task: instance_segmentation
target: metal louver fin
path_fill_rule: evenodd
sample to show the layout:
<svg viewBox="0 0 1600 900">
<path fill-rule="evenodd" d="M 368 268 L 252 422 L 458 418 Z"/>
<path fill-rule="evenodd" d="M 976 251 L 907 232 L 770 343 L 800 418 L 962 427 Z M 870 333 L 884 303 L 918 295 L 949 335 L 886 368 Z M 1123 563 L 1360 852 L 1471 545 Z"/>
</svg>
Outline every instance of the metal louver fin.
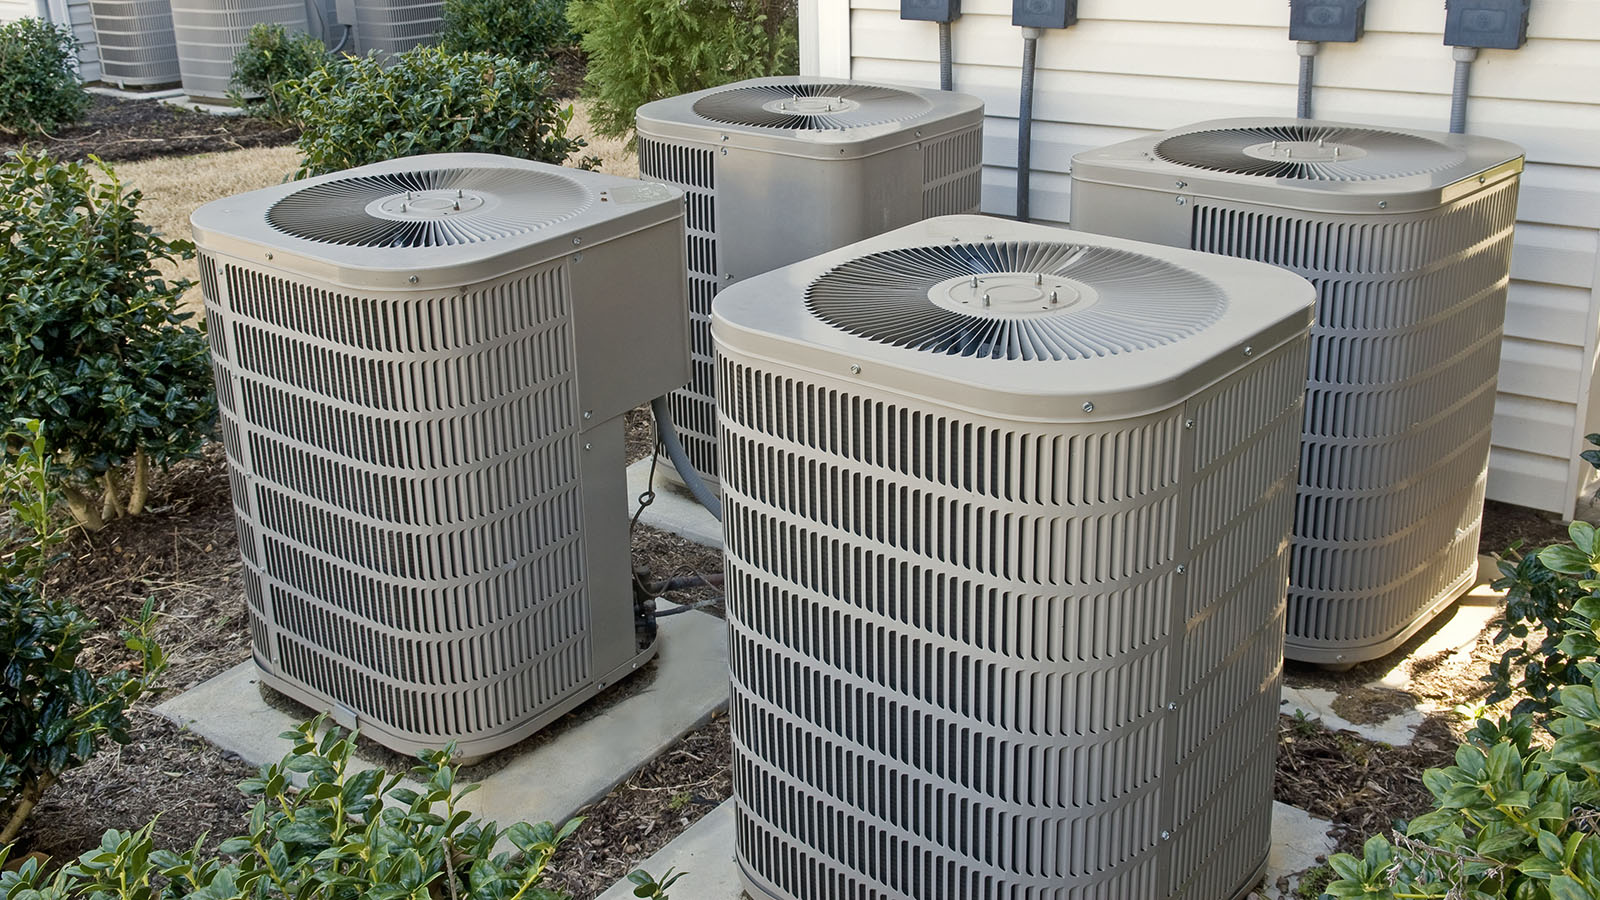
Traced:
<svg viewBox="0 0 1600 900">
<path fill-rule="evenodd" d="M 266 220 L 276 229 L 302 239 L 339 245 L 390 248 L 443 247 L 486 242 L 523 234 L 573 217 L 591 204 L 590 194 L 574 180 L 562 176 L 511 168 L 457 168 L 338 178 L 303 189 L 280 200 L 269 209 Z"/>
<path fill-rule="evenodd" d="M 1156 156 L 1165 162 L 1217 172 L 1275 178 L 1344 182 L 1366 181 L 1422 175 L 1446 169 L 1464 162 L 1466 156 L 1456 149 L 1418 135 L 1372 129 L 1310 125 L 1283 125 L 1195 131 L 1162 140 L 1155 148 Z"/>
<path fill-rule="evenodd" d="M 693 104 L 695 114 L 711 121 L 728 124 L 789 130 L 814 131 L 836 130 L 900 122 L 928 114 L 932 107 L 927 100 L 908 91 L 874 85 L 796 82 L 792 84 L 761 85 L 732 88 L 705 96 Z"/>
<path fill-rule="evenodd" d="M 845 262 L 821 276 L 807 288 L 806 306 L 818 318 L 849 333 L 892 346 L 952 355 L 1001 359 L 1056 360 L 1110 356 L 1168 345 L 1197 333 L 1219 319 L 1228 304 L 1225 296 L 1212 281 L 1160 259 L 1124 250 L 1061 243 L 999 242 L 939 245 L 883 251 Z"/>
</svg>

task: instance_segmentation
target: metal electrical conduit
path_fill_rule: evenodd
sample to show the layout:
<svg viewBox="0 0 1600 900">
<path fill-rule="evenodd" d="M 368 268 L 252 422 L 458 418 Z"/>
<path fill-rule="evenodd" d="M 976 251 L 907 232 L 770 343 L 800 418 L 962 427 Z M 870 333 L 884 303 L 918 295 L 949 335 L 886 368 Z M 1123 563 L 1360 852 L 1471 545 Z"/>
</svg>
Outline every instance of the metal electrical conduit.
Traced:
<svg viewBox="0 0 1600 900">
<path fill-rule="evenodd" d="M 1316 56 L 1320 48 L 1319 43 L 1314 41 L 1301 41 L 1296 44 L 1300 59 L 1300 65 L 1297 106 L 1297 117 L 1301 119 L 1313 119 L 1312 106 L 1312 97 Z"/>
<path fill-rule="evenodd" d="M 1019 106 L 1016 194 L 1016 219 L 1025 222 L 1029 221 L 1029 200 L 1030 184 L 1032 111 L 1037 42 L 1044 29 L 1033 27 L 1022 27 L 1024 41 Z"/>
<path fill-rule="evenodd" d="M 1465 133 L 1466 125 L 1466 117 L 1472 65 L 1479 55 L 1479 48 L 1458 46 L 1453 48 L 1452 56 L 1455 61 L 1455 66 L 1449 126 L 1449 132 L 1458 134 Z"/>
<path fill-rule="evenodd" d="M 939 46 L 940 86 L 941 91 L 953 91 L 953 69 L 951 23 L 947 21 L 938 22 Z"/>
</svg>

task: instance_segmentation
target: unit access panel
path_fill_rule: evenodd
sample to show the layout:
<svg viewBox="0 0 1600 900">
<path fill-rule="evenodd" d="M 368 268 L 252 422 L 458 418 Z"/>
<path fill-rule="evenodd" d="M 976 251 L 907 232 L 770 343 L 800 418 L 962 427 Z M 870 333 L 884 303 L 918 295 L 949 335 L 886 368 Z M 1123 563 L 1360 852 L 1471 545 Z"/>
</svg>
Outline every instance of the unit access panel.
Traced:
<svg viewBox="0 0 1600 900">
<path fill-rule="evenodd" d="M 1356 42 L 1363 36 L 1366 0 L 1291 0 L 1290 39 L 1296 41 L 1331 42 Z"/>
</svg>

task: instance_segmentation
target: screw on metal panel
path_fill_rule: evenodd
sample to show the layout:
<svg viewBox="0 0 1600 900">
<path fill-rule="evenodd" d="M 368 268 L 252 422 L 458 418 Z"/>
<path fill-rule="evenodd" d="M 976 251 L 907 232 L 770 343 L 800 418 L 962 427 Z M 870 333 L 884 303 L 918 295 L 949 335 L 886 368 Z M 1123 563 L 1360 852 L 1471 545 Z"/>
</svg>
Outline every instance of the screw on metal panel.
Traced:
<svg viewBox="0 0 1600 900">
<path fill-rule="evenodd" d="M 1176 711 L 1179 705 L 1175 702 L 1169 702 L 1166 706 L 1167 711 Z"/>
<path fill-rule="evenodd" d="M 274 254 L 271 252 L 265 252 L 265 259 L 271 260 L 274 258 Z"/>
<path fill-rule="evenodd" d="M 572 240 L 573 245 L 581 245 L 581 238 L 575 236 Z"/>
<path fill-rule="evenodd" d="M 1271 149 L 1275 151 L 1278 149 L 1278 141 L 1275 140 L 1271 142 Z"/>
<path fill-rule="evenodd" d="M 844 148 L 839 148 L 839 153 L 840 155 L 844 155 L 846 151 L 845 150 Z"/>
<path fill-rule="evenodd" d="M 1317 143 L 1319 148 L 1325 147 L 1325 138 L 1319 137 Z"/>
<path fill-rule="evenodd" d="M 1185 189 L 1189 186 L 1187 182 L 1179 179 L 1176 183 L 1176 187 L 1181 190 L 1181 189 Z"/>
<path fill-rule="evenodd" d="M 1381 209 L 1386 209 L 1388 205 L 1387 201 L 1380 201 L 1377 206 Z"/>
<path fill-rule="evenodd" d="M 410 275 L 407 282 L 414 284 L 418 283 L 419 277 L 415 275 Z"/>
<path fill-rule="evenodd" d="M 593 410 L 587 410 L 583 412 L 583 418 L 586 420 L 592 419 L 593 415 Z"/>
<path fill-rule="evenodd" d="M 1195 420 L 1191 418 L 1185 420 L 1183 424 L 1184 428 L 1188 429 L 1192 429 L 1195 424 Z"/>
<path fill-rule="evenodd" d="M 458 200 L 464 198 L 464 191 L 458 188 L 457 196 Z"/>
<path fill-rule="evenodd" d="M 1093 402 L 1085 402 L 1081 408 L 1086 412 L 1092 412 L 1095 408 Z"/>
<path fill-rule="evenodd" d="M 724 147 L 720 149 L 721 155 L 728 155 L 728 148 Z"/>
<path fill-rule="evenodd" d="M 405 214 L 408 210 L 408 204 L 403 202 L 400 211 Z"/>
<path fill-rule="evenodd" d="M 914 136 L 920 138 L 924 133 L 919 129 L 914 132 Z"/>
<path fill-rule="evenodd" d="M 993 239 L 993 235 L 991 234 L 985 234 L 984 237 L 985 240 L 991 240 Z"/>
<path fill-rule="evenodd" d="M 1170 831 L 1164 830 L 1160 834 L 1161 840 L 1169 840 L 1171 836 Z"/>
<path fill-rule="evenodd" d="M 1338 158 L 1341 152 L 1340 147 L 1336 146 L 1333 149 L 1333 157 Z"/>
<path fill-rule="evenodd" d="M 583 255 L 580 251 L 580 253 L 576 253 L 573 257 L 574 263 L 583 261 Z"/>
<path fill-rule="evenodd" d="M 1175 569 L 1177 574 L 1186 574 L 1186 564 L 1178 564 Z"/>
<path fill-rule="evenodd" d="M 1253 347 L 1247 345 L 1243 350 L 1244 355 L 1248 356 L 1253 355 Z"/>
<path fill-rule="evenodd" d="M 861 366 L 856 364 L 852 364 L 849 368 L 850 374 L 859 374 L 861 371 Z"/>
<path fill-rule="evenodd" d="M 1486 183 L 1487 179 L 1485 175 L 1480 175 L 1478 179 L 1480 184 Z"/>
<path fill-rule="evenodd" d="M 1186 205 L 1188 201 L 1186 197 L 1178 196 L 1175 201 L 1177 205 L 1181 206 Z"/>
<path fill-rule="evenodd" d="M 725 134 L 724 133 L 721 137 L 721 141 L 725 142 L 729 140 L 729 136 Z"/>
<path fill-rule="evenodd" d="M 587 441 L 584 445 L 584 451 L 588 451 L 592 449 L 592 443 L 587 443 Z"/>
<path fill-rule="evenodd" d="M 730 273 L 725 273 L 723 277 L 725 281 L 729 281 L 733 280 L 733 275 Z"/>
</svg>

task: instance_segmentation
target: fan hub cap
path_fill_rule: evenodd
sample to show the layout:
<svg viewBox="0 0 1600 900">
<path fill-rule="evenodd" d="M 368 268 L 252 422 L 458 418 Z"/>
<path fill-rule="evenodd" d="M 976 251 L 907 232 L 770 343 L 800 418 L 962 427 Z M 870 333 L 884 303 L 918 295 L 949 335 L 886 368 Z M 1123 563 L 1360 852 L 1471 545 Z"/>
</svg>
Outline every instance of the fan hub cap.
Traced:
<svg viewBox="0 0 1600 900">
<path fill-rule="evenodd" d="M 1368 152 L 1355 145 L 1336 142 L 1307 141 L 1269 141 L 1245 147 L 1242 152 L 1256 159 L 1278 162 L 1330 162 L 1339 161 L 1348 162 L 1366 157 Z"/>
<path fill-rule="evenodd" d="M 367 207 L 367 213 L 378 217 L 399 220 L 412 219 L 435 219 L 472 213 L 482 209 L 489 201 L 485 196 L 470 191 L 451 189 L 436 189 L 399 193 L 372 201 Z"/>
<path fill-rule="evenodd" d="M 772 113 L 811 116 L 829 115 L 855 111 L 862 106 L 859 102 L 840 96 L 796 96 L 785 99 L 781 98 L 772 100 L 762 105 L 763 110 Z"/>
<path fill-rule="evenodd" d="M 984 317 L 1006 317 L 1080 311 L 1094 304 L 1099 295 L 1089 285 L 1057 275 L 1028 272 L 999 272 L 950 278 L 933 285 L 928 292 L 929 298 L 936 306 L 965 314 Z"/>
</svg>

